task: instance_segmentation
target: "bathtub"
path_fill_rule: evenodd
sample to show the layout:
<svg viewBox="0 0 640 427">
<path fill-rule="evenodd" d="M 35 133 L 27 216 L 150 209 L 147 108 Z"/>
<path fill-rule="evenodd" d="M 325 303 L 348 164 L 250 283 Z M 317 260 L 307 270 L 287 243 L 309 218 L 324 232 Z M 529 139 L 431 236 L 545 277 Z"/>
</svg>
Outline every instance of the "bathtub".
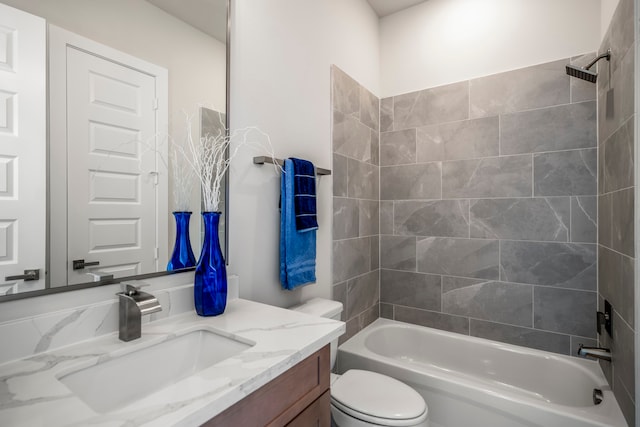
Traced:
<svg viewBox="0 0 640 427">
<path fill-rule="evenodd" d="M 350 369 L 365 369 L 385 374 L 408 384 L 420 393 L 428 403 L 430 427 L 501 427 L 538 426 L 547 427 L 628 426 L 597 362 L 462 335 L 385 319 L 378 319 L 339 347 L 337 367 L 340 373 Z M 602 389 L 603 399 L 600 404 L 594 405 L 592 396 L 594 388 Z"/>
</svg>

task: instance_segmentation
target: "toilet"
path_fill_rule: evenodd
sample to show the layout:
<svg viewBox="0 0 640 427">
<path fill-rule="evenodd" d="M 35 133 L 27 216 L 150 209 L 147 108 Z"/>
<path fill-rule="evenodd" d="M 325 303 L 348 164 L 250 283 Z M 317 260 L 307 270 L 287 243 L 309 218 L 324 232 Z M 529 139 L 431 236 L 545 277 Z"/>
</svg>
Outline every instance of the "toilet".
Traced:
<svg viewBox="0 0 640 427">
<path fill-rule="evenodd" d="M 332 424 L 341 427 L 369 427 L 374 426 L 403 427 L 428 427 L 428 408 L 422 396 L 409 386 L 393 378 L 371 371 L 352 369 L 341 375 L 331 373 L 331 406 Z M 290 309 L 316 316 L 339 320 L 343 308 L 340 302 L 318 298 L 314 298 Z M 337 339 L 331 343 L 331 369 L 333 369 L 336 360 L 338 343 Z"/>
</svg>

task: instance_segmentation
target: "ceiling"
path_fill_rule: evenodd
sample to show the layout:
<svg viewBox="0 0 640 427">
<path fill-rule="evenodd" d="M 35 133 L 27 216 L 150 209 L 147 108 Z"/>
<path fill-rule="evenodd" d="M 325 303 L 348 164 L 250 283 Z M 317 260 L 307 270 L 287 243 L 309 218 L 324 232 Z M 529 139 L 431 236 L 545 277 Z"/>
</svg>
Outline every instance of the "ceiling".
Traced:
<svg viewBox="0 0 640 427">
<path fill-rule="evenodd" d="M 368 2 L 380 18 L 397 12 L 408 8 L 424 2 L 428 0 L 367 0 Z"/>
<path fill-rule="evenodd" d="M 226 11 L 227 0 L 182 0 L 178 1 L 172 0 L 147 0 L 151 3 L 168 13 L 200 30 L 224 43 L 226 39 L 227 17 L 227 9 Z"/>
</svg>

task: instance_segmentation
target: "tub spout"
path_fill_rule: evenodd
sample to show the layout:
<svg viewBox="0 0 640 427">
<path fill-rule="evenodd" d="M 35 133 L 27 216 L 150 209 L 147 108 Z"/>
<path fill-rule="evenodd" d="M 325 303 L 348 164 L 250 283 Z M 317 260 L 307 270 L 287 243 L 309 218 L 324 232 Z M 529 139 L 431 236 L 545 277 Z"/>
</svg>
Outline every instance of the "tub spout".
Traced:
<svg viewBox="0 0 640 427">
<path fill-rule="evenodd" d="M 580 344 L 578 350 L 577 354 L 580 356 L 590 357 L 600 359 L 611 362 L 611 352 L 608 348 L 592 347 L 587 347 Z"/>
</svg>

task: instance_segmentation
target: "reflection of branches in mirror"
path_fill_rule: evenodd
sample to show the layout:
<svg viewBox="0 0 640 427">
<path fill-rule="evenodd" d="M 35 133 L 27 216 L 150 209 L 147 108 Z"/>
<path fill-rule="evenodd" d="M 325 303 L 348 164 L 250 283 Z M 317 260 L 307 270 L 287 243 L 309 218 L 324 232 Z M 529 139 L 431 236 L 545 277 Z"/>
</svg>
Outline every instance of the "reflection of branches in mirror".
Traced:
<svg viewBox="0 0 640 427">
<path fill-rule="evenodd" d="M 174 207 L 176 211 L 181 211 L 183 212 L 190 211 L 190 199 L 194 178 L 194 173 L 192 168 L 188 163 L 181 161 L 184 150 L 183 146 L 178 146 L 176 142 L 172 141 L 169 152 L 171 167 L 173 175 L 172 189 L 174 201 Z"/>
<path fill-rule="evenodd" d="M 193 116 L 186 115 L 187 138 L 186 142 L 187 150 L 177 145 L 177 149 L 183 154 L 185 161 L 189 163 L 200 183 L 205 211 L 218 211 L 221 195 L 221 188 L 229 166 L 242 147 L 254 148 L 266 152 L 275 159 L 274 149 L 268 135 L 256 127 L 249 127 L 228 131 L 223 123 L 218 132 L 208 133 L 197 139 L 193 139 L 192 126 Z M 275 166 L 282 171 L 281 167 L 274 162 Z"/>
</svg>

